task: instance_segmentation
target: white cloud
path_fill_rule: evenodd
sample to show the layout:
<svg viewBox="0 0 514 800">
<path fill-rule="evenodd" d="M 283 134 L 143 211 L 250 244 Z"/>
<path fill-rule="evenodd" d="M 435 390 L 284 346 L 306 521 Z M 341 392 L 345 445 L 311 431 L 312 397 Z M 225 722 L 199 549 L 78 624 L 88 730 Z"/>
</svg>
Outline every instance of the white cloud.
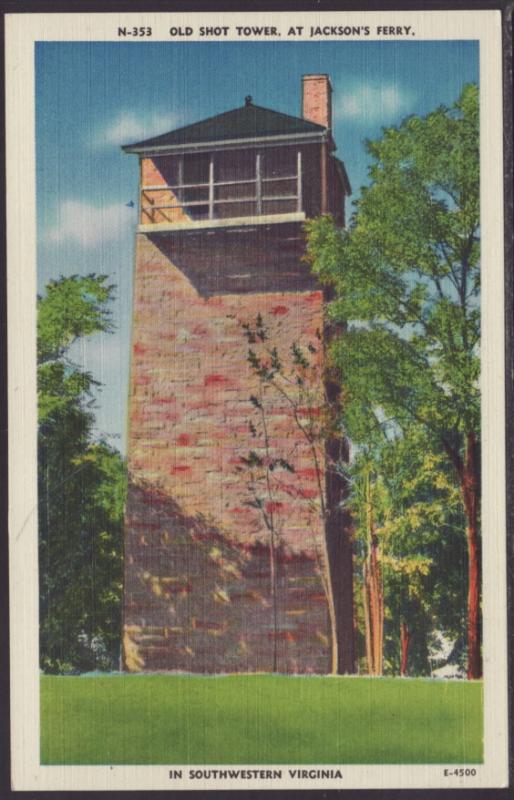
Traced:
<svg viewBox="0 0 514 800">
<path fill-rule="evenodd" d="M 58 217 L 55 226 L 48 230 L 45 239 L 50 242 L 59 243 L 68 240 L 73 240 L 86 248 L 92 248 L 104 243 L 116 241 L 126 235 L 128 226 L 134 219 L 134 210 L 128 208 L 122 203 L 101 207 L 97 207 L 78 200 L 67 200 L 62 202 L 58 212 Z"/>
<path fill-rule="evenodd" d="M 171 129 L 178 126 L 177 116 L 171 113 L 165 114 L 153 113 L 147 114 L 143 112 L 137 113 L 130 111 L 122 111 L 93 136 L 92 144 L 96 148 L 113 145 L 120 146 L 124 144 L 128 144 L 168 132 Z"/>
<path fill-rule="evenodd" d="M 407 113 L 412 102 L 412 97 L 410 93 L 394 84 L 370 84 L 362 83 L 355 86 L 349 91 L 342 94 L 335 110 L 336 116 L 342 119 L 347 119 L 359 124 L 389 123 L 398 116 Z"/>
</svg>

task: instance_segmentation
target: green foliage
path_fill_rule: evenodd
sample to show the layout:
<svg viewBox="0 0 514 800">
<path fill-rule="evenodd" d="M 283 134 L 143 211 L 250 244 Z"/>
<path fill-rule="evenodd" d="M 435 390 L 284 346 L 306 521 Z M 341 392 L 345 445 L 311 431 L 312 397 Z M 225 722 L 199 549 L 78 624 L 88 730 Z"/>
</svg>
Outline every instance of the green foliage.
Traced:
<svg viewBox="0 0 514 800">
<path fill-rule="evenodd" d="M 104 442 L 93 441 L 92 390 L 96 383 L 90 374 L 81 370 L 68 359 L 67 350 L 72 342 L 79 337 L 110 329 L 107 304 L 112 295 L 112 287 L 105 286 L 105 278 L 91 275 L 84 278 L 75 276 L 50 282 L 45 296 L 38 298 L 38 391 L 39 413 L 38 459 L 39 513 L 40 625 L 40 651 L 42 668 L 50 673 L 117 667 L 119 651 L 121 620 L 123 517 L 126 483 L 126 470 L 119 453 Z"/>
<path fill-rule="evenodd" d="M 363 504 L 356 491 L 364 470 L 373 470 L 377 520 L 386 598 L 386 658 L 392 670 L 398 667 L 398 629 L 401 618 L 423 635 L 411 643 L 416 670 L 426 672 L 427 641 L 435 629 L 462 641 L 465 626 L 466 554 L 462 485 L 470 438 L 480 440 L 479 352 L 480 324 L 479 124 L 478 87 L 468 84 L 452 108 L 441 107 L 424 117 L 410 117 L 397 127 L 385 129 L 381 139 L 366 143 L 372 161 L 369 186 L 363 188 L 348 230 L 340 231 L 329 216 L 307 222 L 309 262 L 324 284 L 331 285 L 334 299 L 329 308 L 330 318 L 344 326 L 344 334 L 335 337 L 330 353 L 340 372 L 344 395 L 344 425 L 359 451 L 352 468 L 354 484 L 353 508 L 359 530 L 363 530 Z"/>
<path fill-rule="evenodd" d="M 84 277 L 72 276 L 50 281 L 46 288 L 45 298 L 38 298 L 38 320 L 37 324 L 38 344 L 38 363 L 43 363 L 49 360 L 61 358 L 75 339 L 102 331 L 111 331 L 110 314 L 106 304 L 112 298 L 113 286 L 106 285 L 106 276 L 97 276 L 93 274 Z"/>
<path fill-rule="evenodd" d="M 412 637 L 409 653 L 409 674 L 430 674 L 429 644 L 434 641 L 436 632 L 453 641 L 459 640 L 464 629 L 466 613 L 466 587 L 465 580 L 466 548 L 463 533 L 464 522 L 461 499 L 446 458 L 432 451 L 424 429 L 412 428 L 401 437 L 382 438 L 360 448 L 351 466 L 352 490 L 350 501 L 355 520 L 356 534 L 357 567 L 367 555 L 368 542 L 364 490 L 365 478 L 370 475 L 373 487 L 373 510 L 379 549 L 379 557 L 384 584 L 385 624 L 385 672 L 397 674 L 400 668 L 400 622 L 405 623 Z"/>
<path fill-rule="evenodd" d="M 334 286 L 336 297 L 329 311 L 334 319 L 350 323 L 348 332 L 334 344 L 334 357 L 342 372 L 348 404 L 378 406 L 401 426 L 416 422 L 425 425 L 452 456 L 462 455 L 465 432 L 479 430 L 480 407 L 478 382 L 480 367 L 478 350 L 480 333 L 478 91 L 470 84 L 450 111 L 442 106 L 425 118 L 411 117 L 398 127 L 385 130 L 380 140 L 366 143 L 374 162 L 370 169 L 371 185 L 363 189 L 348 231 L 338 231 L 328 216 L 308 222 L 308 256 L 317 275 Z"/>
</svg>

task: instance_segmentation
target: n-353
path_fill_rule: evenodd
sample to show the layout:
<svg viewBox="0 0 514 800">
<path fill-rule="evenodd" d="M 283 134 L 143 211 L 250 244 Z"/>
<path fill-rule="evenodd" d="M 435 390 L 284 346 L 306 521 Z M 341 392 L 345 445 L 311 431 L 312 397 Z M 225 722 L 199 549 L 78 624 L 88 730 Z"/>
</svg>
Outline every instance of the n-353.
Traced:
<svg viewBox="0 0 514 800">
<path fill-rule="evenodd" d="M 152 35 L 152 27 L 134 27 L 130 28 L 124 27 L 118 27 L 118 36 L 121 37 L 131 36 L 136 37 L 143 37 Z"/>
</svg>

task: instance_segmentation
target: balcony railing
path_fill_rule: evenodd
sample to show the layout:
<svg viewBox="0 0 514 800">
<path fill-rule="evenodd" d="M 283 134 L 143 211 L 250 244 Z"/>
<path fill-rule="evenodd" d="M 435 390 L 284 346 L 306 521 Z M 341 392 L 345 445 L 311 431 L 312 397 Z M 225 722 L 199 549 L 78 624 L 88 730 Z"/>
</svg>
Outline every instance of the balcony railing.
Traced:
<svg viewBox="0 0 514 800">
<path fill-rule="evenodd" d="M 188 220 L 213 220 L 233 217 L 256 216 L 302 211 L 303 202 L 302 193 L 302 168 L 301 151 L 297 155 L 297 168 L 294 174 L 262 176 L 260 155 L 256 157 L 255 177 L 234 180 L 214 180 L 214 161 L 210 160 L 208 181 L 195 183 L 180 182 L 172 185 L 165 184 L 141 186 L 141 223 L 146 224 L 184 222 Z"/>
</svg>

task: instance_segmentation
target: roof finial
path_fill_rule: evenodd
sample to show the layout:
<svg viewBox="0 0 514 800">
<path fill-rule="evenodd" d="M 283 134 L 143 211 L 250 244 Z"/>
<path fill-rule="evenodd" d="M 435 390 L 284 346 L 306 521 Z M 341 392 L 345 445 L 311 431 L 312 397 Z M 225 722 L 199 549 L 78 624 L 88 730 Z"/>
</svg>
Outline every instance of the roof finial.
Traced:
<svg viewBox="0 0 514 800">
<path fill-rule="evenodd" d="M 251 95 L 247 95 L 245 98 L 245 105 L 248 106 L 252 104 L 252 97 Z"/>
</svg>

